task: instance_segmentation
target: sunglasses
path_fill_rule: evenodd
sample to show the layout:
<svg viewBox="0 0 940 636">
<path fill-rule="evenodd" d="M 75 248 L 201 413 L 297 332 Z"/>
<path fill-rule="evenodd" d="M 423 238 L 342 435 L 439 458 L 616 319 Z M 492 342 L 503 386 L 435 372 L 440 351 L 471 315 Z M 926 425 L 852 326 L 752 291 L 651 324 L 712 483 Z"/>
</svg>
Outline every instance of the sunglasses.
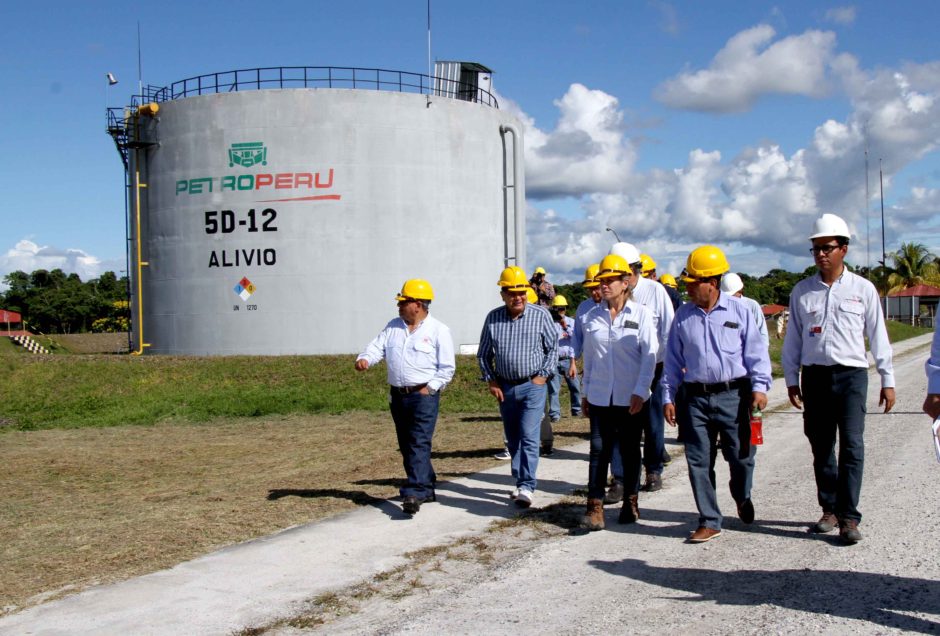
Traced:
<svg viewBox="0 0 940 636">
<path fill-rule="evenodd" d="M 819 254 L 828 255 L 833 251 L 842 246 L 837 244 L 829 244 L 821 246 L 814 246 L 809 250 L 812 254 L 817 255 Z"/>
</svg>

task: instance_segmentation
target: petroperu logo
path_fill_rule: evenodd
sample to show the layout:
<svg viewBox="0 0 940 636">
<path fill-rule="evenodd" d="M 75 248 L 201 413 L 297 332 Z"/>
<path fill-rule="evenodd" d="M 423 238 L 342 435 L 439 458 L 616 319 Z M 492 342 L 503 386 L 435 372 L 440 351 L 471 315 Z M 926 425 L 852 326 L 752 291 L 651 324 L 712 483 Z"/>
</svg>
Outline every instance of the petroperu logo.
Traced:
<svg viewBox="0 0 940 636">
<path fill-rule="evenodd" d="M 330 167 L 324 170 L 305 172 L 263 172 L 255 174 L 234 174 L 218 176 L 203 176 L 175 181 L 176 196 L 193 196 L 219 192 L 255 192 L 259 194 L 278 195 L 298 194 L 303 196 L 255 199 L 261 203 L 328 200 L 341 200 L 341 195 L 330 192 L 334 186 L 334 169 Z M 233 143 L 227 152 L 229 167 L 240 166 L 244 168 L 267 165 L 268 149 L 262 141 L 255 142 Z M 309 194 L 312 190 L 315 194 Z"/>
<path fill-rule="evenodd" d="M 246 143 L 234 143 L 228 151 L 229 163 L 229 168 L 238 165 L 249 168 L 257 164 L 267 165 L 267 149 L 262 142 L 250 142 Z"/>
</svg>

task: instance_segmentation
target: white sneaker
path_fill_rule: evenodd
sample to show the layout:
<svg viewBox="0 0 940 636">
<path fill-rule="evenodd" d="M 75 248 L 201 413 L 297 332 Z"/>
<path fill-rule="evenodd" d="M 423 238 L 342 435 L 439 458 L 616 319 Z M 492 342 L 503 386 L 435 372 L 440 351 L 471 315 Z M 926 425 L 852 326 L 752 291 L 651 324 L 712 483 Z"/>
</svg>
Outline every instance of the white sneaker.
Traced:
<svg viewBox="0 0 940 636">
<path fill-rule="evenodd" d="M 513 490 L 510 494 L 510 498 L 511 500 L 515 500 L 517 499 L 519 495 L 520 490 L 518 487 L 513 489 Z"/>
<path fill-rule="evenodd" d="M 529 490 L 524 488 L 520 488 L 517 495 L 515 499 L 516 505 L 522 508 L 527 508 L 531 506 L 533 499 L 533 493 Z"/>
<path fill-rule="evenodd" d="M 494 455 L 495 458 L 501 460 L 511 460 L 511 455 L 508 450 L 504 448 L 501 452 Z"/>
</svg>

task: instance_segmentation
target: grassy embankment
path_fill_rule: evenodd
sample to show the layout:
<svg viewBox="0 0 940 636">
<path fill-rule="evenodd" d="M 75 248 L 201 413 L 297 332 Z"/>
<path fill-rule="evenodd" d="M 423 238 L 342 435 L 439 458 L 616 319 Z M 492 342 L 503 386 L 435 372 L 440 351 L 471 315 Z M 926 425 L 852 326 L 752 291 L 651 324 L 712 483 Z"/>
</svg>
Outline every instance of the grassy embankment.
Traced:
<svg viewBox="0 0 940 636">
<path fill-rule="evenodd" d="M 225 357 L 221 358 L 184 357 L 82 356 L 58 355 L 43 359 L 14 351 L 7 341 L 0 350 L 0 371 L 6 379 L 0 390 L 0 428 L 21 430 L 152 424 L 162 422 L 205 422 L 215 418 L 310 414 L 336 414 L 361 410 L 378 413 L 387 409 L 384 365 L 360 374 L 352 370 L 354 356 Z M 466 414 L 492 411 L 493 402 L 481 381 L 474 357 L 459 356 L 457 375 L 447 390 L 441 405 L 443 414 Z M 930 331 L 895 322 L 888 323 L 890 340 L 897 341 Z M 771 357 L 776 378 L 781 376 L 780 361 L 781 340 L 771 339 Z"/>
</svg>

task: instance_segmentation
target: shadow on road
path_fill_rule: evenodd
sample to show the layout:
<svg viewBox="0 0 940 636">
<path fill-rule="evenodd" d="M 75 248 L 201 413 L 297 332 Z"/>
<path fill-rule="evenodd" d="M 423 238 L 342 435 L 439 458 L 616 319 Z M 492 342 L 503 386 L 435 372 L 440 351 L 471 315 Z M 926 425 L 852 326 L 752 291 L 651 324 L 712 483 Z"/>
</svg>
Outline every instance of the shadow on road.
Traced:
<svg viewBox="0 0 940 636">
<path fill-rule="evenodd" d="M 896 629 L 928 634 L 940 633 L 940 622 L 906 614 L 913 613 L 940 615 L 940 581 L 872 573 L 822 570 L 735 570 L 730 572 L 692 568 L 654 567 L 636 558 L 616 561 L 590 561 L 591 565 L 603 571 L 667 589 L 685 591 L 697 596 L 689 601 L 710 601 L 723 605 L 776 605 L 783 608 L 865 621 Z"/>
</svg>

